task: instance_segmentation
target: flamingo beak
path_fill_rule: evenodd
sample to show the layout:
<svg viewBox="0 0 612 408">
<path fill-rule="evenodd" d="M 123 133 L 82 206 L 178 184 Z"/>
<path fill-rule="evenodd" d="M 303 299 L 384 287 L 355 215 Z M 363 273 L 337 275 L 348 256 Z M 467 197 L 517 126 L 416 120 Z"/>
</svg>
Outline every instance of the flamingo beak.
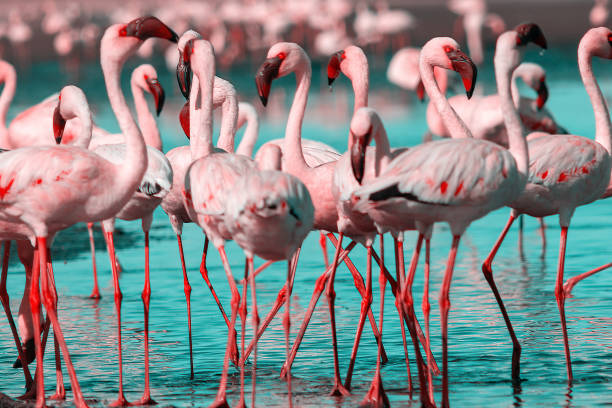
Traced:
<svg viewBox="0 0 612 408">
<path fill-rule="evenodd" d="M 517 45 L 527 45 L 528 42 L 532 42 L 537 45 L 544 49 L 547 49 L 547 42 L 542 31 L 538 25 L 533 23 L 526 23 L 518 25 L 514 30 L 518 33 L 517 41 Z"/>
<path fill-rule="evenodd" d="M 331 86 L 334 81 L 339 75 L 341 71 L 340 66 L 341 61 L 344 57 L 344 51 L 339 51 L 331 56 L 327 66 L 328 85 L 331 89 Z"/>
<path fill-rule="evenodd" d="M 549 95 L 545 80 L 541 80 L 543 81 L 540 81 L 539 87 L 537 91 L 538 96 L 536 101 L 537 111 L 541 110 L 544 106 L 547 100 Z"/>
<path fill-rule="evenodd" d="M 180 52 L 179 59 L 176 70 L 177 79 L 181 92 L 186 99 L 189 99 L 189 94 L 191 90 L 191 84 L 192 72 L 190 64 L 191 56 L 193 52 L 193 48 L 194 44 L 193 40 L 189 40 L 186 44 L 182 52 Z"/>
<path fill-rule="evenodd" d="M 453 50 L 446 53 L 451 62 L 452 69 L 460 74 L 465 88 L 468 99 L 470 99 L 473 94 L 476 82 L 477 74 L 477 67 L 468 56 L 459 50 Z"/>
<path fill-rule="evenodd" d="M 61 144 L 61 142 L 66 123 L 66 120 L 62 116 L 60 112 L 60 108 L 59 104 L 54 110 L 53 117 L 53 127 L 54 137 L 57 144 Z"/>
<path fill-rule="evenodd" d="M 353 133 L 353 143 L 350 149 L 350 158 L 353 174 L 358 183 L 361 184 L 364 176 L 365 168 L 365 155 L 367 147 L 370 138 L 369 134 L 364 137 L 356 137 Z"/>
<path fill-rule="evenodd" d="M 171 29 L 157 18 L 152 16 L 148 16 L 135 19 L 131 21 L 120 31 L 120 35 L 127 36 L 136 37 L 143 41 L 150 38 L 158 38 L 165 39 L 174 43 L 178 43 L 179 36 Z"/>
<path fill-rule="evenodd" d="M 159 116 L 163 108 L 165 100 L 165 93 L 163 88 L 159 82 L 157 78 L 145 78 L 149 89 L 154 98 L 156 108 L 156 112 L 157 116 Z"/>
<path fill-rule="evenodd" d="M 280 66 L 282 62 L 282 59 L 278 57 L 273 57 L 265 60 L 257 72 L 255 79 L 256 85 L 260 99 L 265 108 L 269 95 L 272 81 L 278 77 Z"/>
<path fill-rule="evenodd" d="M 187 100 L 187 101 L 180 111 L 179 114 L 179 120 L 182 128 L 187 138 L 190 139 L 190 117 L 189 104 L 189 100 Z"/>
<path fill-rule="evenodd" d="M 418 98 L 420 102 L 424 102 L 425 98 L 425 89 L 422 80 L 419 80 L 419 83 L 417 84 L 416 93 Z"/>
</svg>

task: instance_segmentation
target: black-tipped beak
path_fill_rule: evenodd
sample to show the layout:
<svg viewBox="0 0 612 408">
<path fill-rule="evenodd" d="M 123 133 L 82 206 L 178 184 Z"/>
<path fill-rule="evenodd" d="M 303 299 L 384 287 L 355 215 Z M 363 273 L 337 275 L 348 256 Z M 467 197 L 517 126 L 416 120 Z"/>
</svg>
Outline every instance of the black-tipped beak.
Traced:
<svg viewBox="0 0 612 408">
<path fill-rule="evenodd" d="M 536 101 L 537 111 L 541 110 L 544 106 L 547 100 L 549 95 L 546 83 L 545 81 L 541 81 L 538 88 L 537 93 L 538 95 Z"/>
<path fill-rule="evenodd" d="M 159 116 L 163 108 L 165 100 L 165 93 L 162 87 L 157 78 L 145 78 L 149 89 L 154 98 L 156 108 L 156 112 L 157 116 Z"/>
<path fill-rule="evenodd" d="M 55 109 L 53 115 L 53 131 L 55 140 L 58 145 L 62 143 L 61 142 L 66 122 L 66 120 L 61 116 L 59 104 Z"/>
<path fill-rule="evenodd" d="M 354 142 L 350 149 L 350 157 L 353 174 L 358 183 L 361 184 L 364 176 L 365 166 L 365 154 L 367 146 L 365 143 L 365 138 L 355 138 Z"/>
<path fill-rule="evenodd" d="M 276 57 L 265 59 L 257 72 L 255 79 L 257 89 L 261 102 L 266 107 L 271 87 L 272 81 L 278 77 L 279 69 L 283 59 Z"/>
<path fill-rule="evenodd" d="M 468 99 L 472 96 L 476 84 L 477 72 L 477 67 L 469 57 L 460 50 L 454 50 L 446 53 L 452 64 L 452 69 L 460 74 Z"/>
<path fill-rule="evenodd" d="M 331 86 L 334 81 L 339 75 L 341 71 L 340 66 L 341 60 L 343 59 L 344 51 L 339 51 L 331 56 L 327 66 L 328 86 L 332 87 Z"/>
<path fill-rule="evenodd" d="M 518 35 L 517 41 L 517 45 L 527 45 L 528 42 L 532 42 L 537 45 L 544 49 L 547 49 L 547 42 L 542 31 L 538 25 L 533 23 L 526 23 L 518 25 L 515 29 Z"/>
<path fill-rule="evenodd" d="M 179 120 L 182 128 L 187 138 L 190 139 L 190 117 L 189 104 L 189 100 L 187 100 L 187 101 L 180 111 L 179 114 Z"/>
<path fill-rule="evenodd" d="M 419 80 L 418 85 L 417 83 L 416 93 L 418 98 L 420 102 L 424 102 L 425 98 L 425 89 L 422 80 Z"/>
<path fill-rule="evenodd" d="M 130 22 L 121 30 L 120 35 L 136 37 L 143 41 L 149 38 L 158 38 L 165 39 L 174 43 L 177 43 L 179 38 L 175 32 L 157 18 L 152 16 L 147 16 L 135 19 Z"/>
</svg>

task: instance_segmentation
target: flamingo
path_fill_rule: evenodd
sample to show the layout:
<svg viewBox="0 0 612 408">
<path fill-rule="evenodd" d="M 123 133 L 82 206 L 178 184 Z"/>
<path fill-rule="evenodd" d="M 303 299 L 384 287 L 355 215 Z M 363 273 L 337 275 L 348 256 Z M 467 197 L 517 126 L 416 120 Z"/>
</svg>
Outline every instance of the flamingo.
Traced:
<svg viewBox="0 0 612 408">
<path fill-rule="evenodd" d="M 589 14 L 589 21 L 592 27 L 597 27 L 601 26 L 605 24 L 609 16 L 608 4 L 608 0 L 595 0 L 592 8 Z"/>
<path fill-rule="evenodd" d="M 611 162 L 610 155 L 612 144 L 611 128 L 608 108 L 592 71 L 592 57 L 612 59 L 612 31 L 604 27 L 590 29 L 582 38 L 578 47 L 578 63 L 581 77 L 592 104 L 596 123 L 595 141 L 585 137 L 573 135 L 556 135 L 542 136 L 529 141 L 528 145 L 530 161 L 528 178 L 525 190 L 511 205 L 512 209 L 507 223 L 482 266 L 483 273 L 498 303 L 513 343 L 513 376 L 518 378 L 519 370 L 520 347 L 504 305 L 493 279 L 492 262 L 508 230 L 518 215 L 523 214 L 540 217 L 558 214 L 561 231 L 555 295 L 559 311 L 564 343 L 568 383 L 573 381 L 572 369 L 564 306 L 566 294 L 563 283 L 567 235 L 571 218 L 576 208 L 594 201 L 612 190 L 609 186 Z M 498 46 L 503 45 L 512 50 L 507 44 L 513 41 L 513 34 L 509 33 L 498 39 Z M 519 124 L 507 121 L 508 131 L 518 134 L 522 131 Z M 507 108 L 506 114 L 516 115 L 516 109 L 504 101 Z"/>
<path fill-rule="evenodd" d="M 6 149 L 10 149 L 12 146 L 8 138 L 8 130 L 6 124 L 6 116 L 9 108 L 14 96 L 16 88 L 16 72 L 13 66 L 6 61 L 0 60 L 0 83 L 4 83 L 4 87 L 0 96 L 0 148 Z"/>
<path fill-rule="evenodd" d="M 231 187 L 244 175 L 256 168 L 255 162 L 245 156 L 222 152 L 215 152 L 212 143 L 212 99 L 215 65 L 213 48 L 208 41 L 183 35 L 178 43 L 181 56 L 177 70 L 181 89 L 188 91 L 189 87 L 185 80 L 191 69 L 198 80 L 200 90 L 193 85 L 190 96 L 190 119 L 191 149 L 193 161 L 186 170 L 183 194 L 185 208 L 190 218 L 202 228 L 208 238 L 219 251 L 232 294 L 231 305 L 231 316 L 222 375 L 218 392 L 212 406 L 227 406 L 226 397 L 226 390 L 230 355 L 234 344 L 235 323 L 240 300 L 240 296 L 224 249 L 225 241 L 232 238 L 226 218 L 228 202 L 232 193 Z M 199 109 L 196 109 L 196 101 L 199 90 Z"/>
<path fill-rule="evenodd" d="M 269 261 L 288 260 L 286 284 L 287 292 L 291 293 L 291 287 L 297 264 L 297 255 L 302 242 L 313 226 L 314 216 L 314 208 L 306 186 L 296 177 L 276 170 L 265 170 L 252 171 L 237 181 L 233 188 L 233 193 L 227 205 L 227 224 L 233 239 L 245 252 L 247 261 L 240 312 L 242 327 L 242 355 L 245 356 L 244 343 L 246 316 L 246 289 L 248 280 L 251 284 L 254 332 L 257 337 L 259 320 L 257 310 L 253 264 L 254 254 Z M 266 167 L 273 167 L 280 162 L 280 148 L 270 144 L 262 153 L 260 157 Z M 286 358 L 289 358 L 290 308 L 290 296 L 285 296 L 285 314 L 283 320 L 285 339 Z M 239 406 L 244 406 L 244 359 L 241 365 L 241 397 Z M 290 373 L 288 379 L 288 390 L 289 406 L 292 406 Z M 255 385 L 253 385 L 252 405 L 255 406 Z M 256 356 L 252 373 L 255 375 Z"/>
<path fill-rule="evenodd" d="M 416 219 L 420 234 L 425 234 L 434 222 L 445 222 L 449 224 L 453 238 L 439 299 L 442 336 L 443 375 L 442 406 L 449 407 L 447 345 L 447 331 L 448 313 L 450 306 L 449 291 L 457 250 L 461 236 L 472 221 L 482 217 L 489 212 L 512 202 L 524 188 L 528 169 L 528 157 L 525 139 L 521 134 L 509 133 L 509 150 L 490 142 L 471 138 L 468 129 L 436 86 L 433 74 L 433 65 L 458 71 L 462 77 L 469 97 L 473 90 L 476 68 L 469 58 L 459 50 L 458 44 L 452 38 L 440 37 L 428 41 L 423 48 L 420 57 L 420 70 L 425 89 L 446 122 L 447 127 L 457 139 L 437 141 L 423 144 L 410 149 L 393 160 L 377 180 L 366 185 L 353 193 L 353 199 L 357 201 L 356 208 L 361 211 L 371 211 L 372 218 L 397 219 L 399 215 Z M 514 44 L 522 49 L 530 40 L 544 47 L 546 43 L 539 27 L 533 24 L 524 24 L 509 34 Z M 410 278 L 402 286 L 406 312 L 411 315 L 413 306 Z M 498 83 L 504 80 L 502 72 L 511 72 L 519 64 L 518 57 L 496 68 Z M 428 407 L 433 402 L 421 386 L 421 402 Z M 507 80 L 508 95 L 510 92 L 510 75 Z M 421 249 L 417 246 L 413 260 Z M 500 92 L 506 91 L 500 84 Z"/>
</svg>

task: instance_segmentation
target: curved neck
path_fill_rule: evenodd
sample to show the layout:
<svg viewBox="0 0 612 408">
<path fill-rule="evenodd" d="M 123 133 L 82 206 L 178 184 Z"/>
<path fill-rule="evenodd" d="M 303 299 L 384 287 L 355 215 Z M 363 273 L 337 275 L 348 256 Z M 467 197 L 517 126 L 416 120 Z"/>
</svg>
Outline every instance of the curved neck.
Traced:
<svg viewBox="0 0 612 408">
<path fill-rule="evenodd" d="M 197 58 L 197 64 L 193 64 L 195 55 L 192 58 L 193 74 L 192 85 L 190 96 L 190 148 L 193 161 L 213 153 L 213 144 L 212 140 L 213 132 L 212 114 L 214 77 L 215 67 L 213 59 Z"/>
<path fill-rule="evenodd" d="M 594 113 L 596 130 L 595 139 L 600 144 L 605 147 L 608 153 L 612 154 L 612 147 L 611 124 L 608 109 L 600 88 L 595 78 L 592 68 L 592 56 L 589 51 L 579 46 L 578 55 L 578 63 L 581 77 L 587 93 L 591 101 Z"/>
<path fill-rule="evenodd" d="M 520 95 L 518 89 L 517 82 L 517 78 L 520 76 L 516 74 L 516 69 L 512 75 L 511 84 L 511 97 L 514 104 L 518 107 L 518 104 L 520 99 Z"/>
<path fill-rule="evenodd" d="M 237 155 L 238 154 L 244 155 L 248 157 L 252 157 L 253 152 L 255 144 L 257 140 L 259 132 L 259 123 L 257 115 L 248 115 L 246 121 L 246 128 L 240 143 L 236 151 Z"/>
<path fill-rule="evenodd" d="M 16 86 L 16 75 L 15 70 L 11 67 L 10 69 L 6 69 L 4 73 L 4 87 L 1 95 L 0 96 L 0 147 L 5 148 L 11 147 L 7 138 L 8 136 L 8 132 L 6 124 L 6 118 L 9 107 L 14 97 Z"/>
<path fill-rule="evenodd" d="M 495 58 L 495 75 L 497 83 L 500 100 L 500 105 L 508 136 L 508 141 L 509 145 L 508 149 L 513 156 L 516 162 L 518 171 L 527 178 L 529 163 L 527 145 L 523 129 L 523 125 L 511 95 L 511 78 L 513 69 L 507 67 L 507 64 L 498 62 Z"/>
<path fill-rule="evenodd" d="M 376 145 L 375 168 L 375 175 L 378 176 L 382 171 L 386 165 L 389 158 L 391 154 L 391 150 L 390 145 L 386 131 L 381 121 L 379 125 L 379 129 L 374 135 L 374 140 Z"/>
<path fill-rule="evenodd" d="M 126 150 L 125 158 L 122 164 L 117 166 L 120 171 L 118 183 L 123 184 L 131 194 L 140 181 L 147 167 L 147 160 L 146 147 L 142 135 L 131 114 L 120 86 L 120 76 L 122 67 L 125 59 L 116 60 L 107 56 L 104 47 L 102 47 L 101 54 L 101 63 L 107 91 L 112 109 L 117 119 L 120 128 L 125 138 Z"/>
<path fill-rule="evenodd" d="M 351 80 L 354 92 L 354 108 L 353 113 L 357 112 L 360 108 L 368 106 L 369 78 L 368 67 L 367 63 L 358 68 L 358 75 L 356 75 L 356 78 L 351 78 Z"/>
<path fill-rule="evenodd" d="M 420 60 L 419 67 L 421 77 L 424 87 L 430 99 L 434 104 L 452 138 L 463 138 L 472 137 L 471 133 L 465 124 L 456 113 L 440 90 L 435 80 L 432 65 L 422 59 Z"/>
<path fill-rule="evenodd" d="M 162 149 L 162 143 L 159 130 L 154 117 L 149 108 L 142 88 L 133 80 L 131 83 L 131 89 L 136 110 L 138 124 L 142 132 L 146 145 L 161 151 Z"/>
<path fill-rule="evenodd" d="M 309 61 L 307 60 L 295 71 L 297 84 L 295 95 L 288 117 L 283 150 L 283 160 L 286 165 L 292 166 L 308 167 L 302 151 L 301 134 L 302 123 L 308 98 L 308 93 L 311 81 L 311 67 Z"/>
<path fill-rule="evenodd" d="M 227 89 L 225 99 L 222 105 L 222 114 L 219 138 L 217 143 L 217 147 L 228 152 L 234 152 L 235 135 L 237 130 L 238 104 L 235 90 L 232 86 L 231 89 Z"/>
</svg>

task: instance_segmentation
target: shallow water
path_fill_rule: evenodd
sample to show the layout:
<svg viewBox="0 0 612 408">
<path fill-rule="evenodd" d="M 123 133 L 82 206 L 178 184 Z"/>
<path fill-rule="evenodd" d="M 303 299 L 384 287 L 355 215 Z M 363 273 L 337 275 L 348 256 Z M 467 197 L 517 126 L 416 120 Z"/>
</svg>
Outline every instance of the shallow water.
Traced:
<svg viewBox="0 0 612 408">
<path fill-rule="evenodd" d="M 521 384 L 512 384 L 510 373 L 511 342 L 494 299 L 479 267 L 507 218 L 508 210 L 503 208 L 474 223 L 462 240 L 452 284 L 449 323 L 449 362 L 451 403 L 455 406 L 523 407 L 552 406 L 582 407 L 609 406 L 612 396 L 612 277 L 609 270 L 579 284 L 565 305 L 575 378 L 573 387 L 567 385 L 560 323 L 554 293 L 559 235 L 557 218 L 548 217 L 547 246 L 543 251 L 535 219 L 526 219 L 523 252 L 518 251 L 516 226 L 511 230 L 494 264 L 496 280 L 523 348 L 521 363 Z M 198 271 L 203 241 L 199 228 L 186 224 L 183 237 L 191 285 L 195 379 L 190 381 L 186 310 L 177 246 L 166 215 L 158 209 L 151 234 L 152 295 L 150 325 L 151 380 L 153 397 L 163 406 L 203 406 L 214 399 L 222 367 L 227 331 L 217 308 Z M 84 394 L 97 407 L 113 402 L 117 389 L 116 323 L 109 263 L 99 233 L 97 257 L 103 299 L 98 302 L 87 299 L 92 283 L 86 229 L 79 225 L 59 234 L 53 249 L 61 321 Z M 352 396 L 342 399 L 327 396 L 332 384 L 333 368 L 328 309 L 324 297 L 320 301 L 292 370 L 294 404 L 305 407 L 358 405 L 367 390 L 375 367 L 376 347 L 370 328 L 366 323 L 354 375 Z M 140 294 L 143 283 L 143 242 L 139 223 L 118 222 L 118 255 L 122 263 L 124 383 L 128 400 L 138 399 L 143 389 L 143 321 Z M 608 222 L 612 201 L 605 200 L 577 210 L 569 234 L 565 273 L 566 278 L 610 261 L 609 238 L 612 232 Z M 548 74 L 551 97 L 548 106 L 562 124 L 575 134 L 594 135 L 593 114 L 572 62 L 573 54 L 554 51 L 535 61 L 558 68 Z M 409 98 L 384 83 L 384 72 L 374 66 L 371 105 L 380 109 L 393 145 L 415 145 L 427 126 L 423 120 L 426 104 L 396 105 Z M 287 406 L 287 385 L 277 377 L 285 354 L 283 326 L 277 317 L 259 343 L 257 378 L 257 406 Z M 384 344 L 390 361 L 382 369 L 383 382 L 393 406 L 419 406 L 418 393 L 410 400 L 400 330 L 391 292 L 387 285 L 385 309 Z M 336 315 L 341 373 L 346 371 L 359 315 L 360 299 L 347 269 L 341 265 L 336 278 Z M 326 141 L 341 150 L 345 150 L 347 115 L 322 115 L 320 106 L 345 99 L 346 80 L 333 93 L 313 93 L 305 124 L 304 135 Z M 306 239 L 299 264 L 292 301 L 292 339 L 296 334 L 316 281 L 324 267 L 316 233 Z M 441 351 L 437 296 L 451 239 L 447 226 L 436 227 L 432 247 L 431 330 L 432 350 L 441 365 Z M 0 319 L 0 390 L 14 397 L 24 389 L 22 372 L 10 368 L 16 354 L 6 319 Z M 36 67 L 30 72 L 32 92 L 28 94 L 20 87 L 9 117 L 57 89 L 59 81 L 47 82 L 45 76 L 59 75 L 59 68 Z M 285 279 L 286 264 L 275 264 L 256 279 L 260 317 L 266 315 Z M 96 121 L 110 129 L 116 129 L 103 95 L 97 66 L 90 66 L 81 82 L 97 109 Z M 169 105 L 160 122 L 166 150 L 183 142 L 174 117 L 181 100 L 170 91 Z M 229 310 L 229 290 L 218 255 L 211 251 L 209 258 L 210 277 L 224 305 Z M 17 312 L 24 281 L 23 272 L 14 258 L 9 273 L 9 292 L 13 311 Z M 245 68 L 224 75 L 237 83 L 238 91 L 253 97 L 252 72 Z M 242 277 L 244 264 L 241 250 L 230 242 L 227 250 L 236 280 Z M 44 361 L 47 396 L 54 390 L 53 356 L 50 345 Z M 239 397 L 239 371 L 230 366 L 228 400 L 235 404 Z M 263 140 L 283 136 L 283 126 L 268 120 L 262 126 Z M 423 322 L 420 304 L 423 289 L 422 262 L 414 286 L 418 319 Z M 372 308 L 377 320 L 379 311 L 378 268 L 373 269 L 374 302 Z M 365 275 L 365 249 L 357 248 L 350 257 Z M 486 66 L 478 76 L 487 90 L 492 89 L 491 68 Z M 175 86 L 171 75 L 158 65 L 166 89 Z M 406 260 L 410 256 L 416 237 L 411 232 L 406 235 Z M 612 89 L 602 64 L 598 65 L 604 91 Z M 393 269 L 391 239 L 386 240 L 387 267 Z M 409 350 L 414 384 L 418 384 L 412 346 Z M 294 81 L 286 79 L 274 87 L 289 90 Z M 435 378 L 436 400 L 440 401 L 441 378 Z M 250 366 L 247 371 L 247 402 L 251 391 Z M 253 332 L 247 318 L 247 342 Z"/>
</svg>

